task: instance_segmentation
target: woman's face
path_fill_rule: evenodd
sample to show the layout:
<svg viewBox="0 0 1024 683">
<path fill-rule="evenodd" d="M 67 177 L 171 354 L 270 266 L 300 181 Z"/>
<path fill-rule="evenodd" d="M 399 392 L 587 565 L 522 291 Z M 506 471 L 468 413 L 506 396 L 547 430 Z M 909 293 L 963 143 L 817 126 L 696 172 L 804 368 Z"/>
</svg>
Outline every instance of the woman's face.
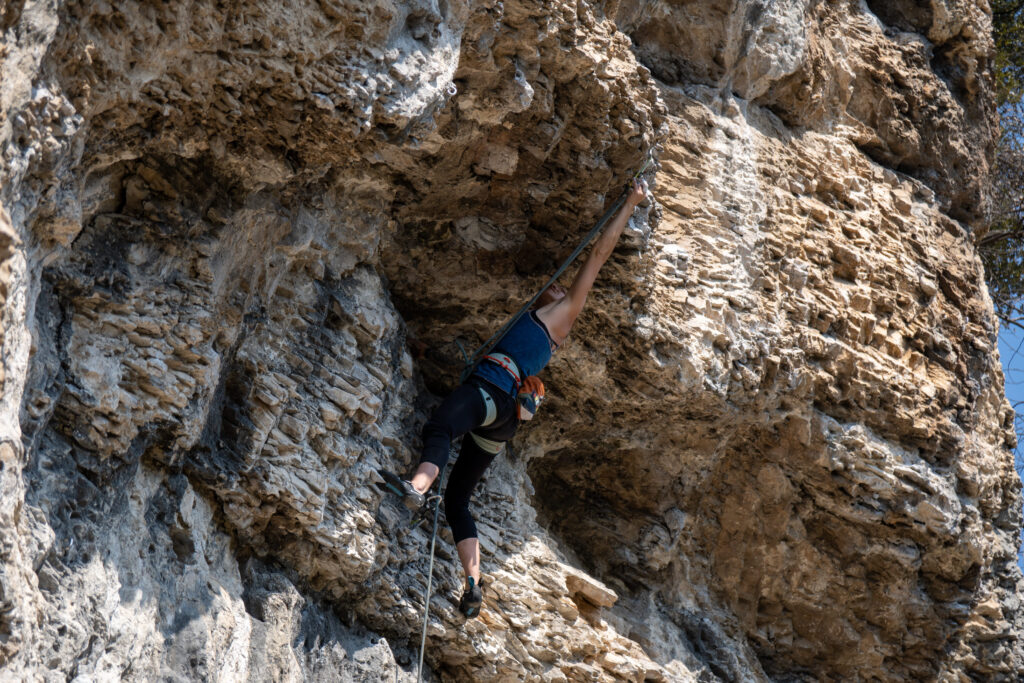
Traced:
<svg viewBox="0 0 1024 683">
<path fill-rule="evenodd" d="M 560 300 L 565 297 L 567 293 L 566 289 L 557 283 L 554 283 L 546 290 L 544 292 L 538 300 L 538 306 L 544 306 Z"/>
</svg>

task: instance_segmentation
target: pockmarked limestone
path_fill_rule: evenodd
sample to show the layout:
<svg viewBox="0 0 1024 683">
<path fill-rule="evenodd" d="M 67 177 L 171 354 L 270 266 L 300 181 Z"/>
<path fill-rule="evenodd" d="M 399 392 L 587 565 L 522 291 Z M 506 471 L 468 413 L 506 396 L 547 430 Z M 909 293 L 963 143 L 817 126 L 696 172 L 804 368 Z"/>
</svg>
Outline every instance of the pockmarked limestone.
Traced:
<svg viewBox="0 0 1024 683">
<path fill-rule="evenodd" d="M 483 553 L 483 612 L 467 622 L 457 610 L 462 571 L 442 520 L 427 629 L 428 680 L 530 681 L 1019 680 L 1024 674 L 1020 482 L 1013 469 L 1013 412 L 1005 398 L 993 315 L 974 241 L 983 233 L 994 131 L 989 5 L 980 2 L 556 0 L 270 3 L 11 3 L 0 11 L 0 680 L 414 681 L 426 588 L 430 532 L 375 484 L 378 467 L 409 472 L 417 461 L 421 425 L 461 371 L 459 346 L 472 350 L 533 294 L 644 164 L 654 200 L 637 210 L 572 333 L 544 374 L 548 401 L 489 470 L 473 501 Z"/>
</svg>

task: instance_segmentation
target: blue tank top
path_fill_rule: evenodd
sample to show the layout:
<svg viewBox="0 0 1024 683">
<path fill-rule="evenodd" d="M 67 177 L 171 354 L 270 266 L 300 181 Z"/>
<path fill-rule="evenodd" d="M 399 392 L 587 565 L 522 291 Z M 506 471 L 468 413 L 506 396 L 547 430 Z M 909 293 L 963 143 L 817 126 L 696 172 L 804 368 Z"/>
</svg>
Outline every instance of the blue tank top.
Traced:
<svg viewBox="0 0 1024 683">
<path fill-rule="evenodd" d="M 496 344 L 493 351 L 503 353 L 513 358 L 519 369 L 522 379 L 537 374 L 544 368 L 551 358 L 553 349 L 558 347 L 551 338 L 546 327 L 533 310 L 521 317 Z M 509 393 L 515 391 L 515 383 L 510 373 L 497 364 L 485 360 L 478 365 L 473 374 L 484 379 Z"/>
</svg>

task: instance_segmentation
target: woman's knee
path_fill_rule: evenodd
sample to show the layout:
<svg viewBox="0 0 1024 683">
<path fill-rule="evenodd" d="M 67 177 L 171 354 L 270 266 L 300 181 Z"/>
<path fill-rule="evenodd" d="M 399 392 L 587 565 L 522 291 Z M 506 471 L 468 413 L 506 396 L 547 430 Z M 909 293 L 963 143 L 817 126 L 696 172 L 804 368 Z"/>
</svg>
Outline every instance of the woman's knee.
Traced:
<svg viewBox="0 0 1024 683">
<path fill-rule="evenodd" d="M 472 515 L 469 510 L 469 503 L 468 498 L 453 500 L 452 501 L 446 493 L 445 500 L 445 515 L 449 525 L 452 530 L 454 539 L 456 543 L 468 537 L 474 537 L 477 535 L 476 528 Z"/>
<path fill-rule="evenodd" d="M 467 516 L 466 518 L 458 520 L 454 522 L 449 522 L 452 529 L 453 539 L 456 545 L 468 538 L 478 538 L 478 533 L 475 524 L 471 516 Z"/>
<path fill-rule="evenodd" d="M 444 500 L 446 515 L 450 516 L 464 513 L 468 514 L 471 492 L 464 491 L 457 487 L 453 487 L 449 485 L 446 489 L 444 495 Z"/>
</svg>

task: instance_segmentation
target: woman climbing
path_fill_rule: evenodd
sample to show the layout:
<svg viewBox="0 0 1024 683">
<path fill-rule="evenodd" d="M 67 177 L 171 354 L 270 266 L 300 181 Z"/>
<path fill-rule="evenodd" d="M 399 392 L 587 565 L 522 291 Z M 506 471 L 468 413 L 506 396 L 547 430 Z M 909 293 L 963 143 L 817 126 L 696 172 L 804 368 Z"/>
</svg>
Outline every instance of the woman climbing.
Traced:
<svg viewBox="0 0 1024 683">
<path fill-rule="evenodd" d="M 475 369 L 472 374 L 441 403 L 425 426 L 423 432 L 423 449 L 419 465 L 410 482 L 382 469 L 381 474 L 392 487 L 402 491 L 404 504 L 416 511 L 424 504 L 425 494 L 447 462 L 452 440 L 466 434 L 459 456 L 450 474 L 444 496 L 445 512 L 468 581 L 458 608 L 468 617 L 477 617 L 482 601 L 479 567 L 480 555 L 476 526 L 469 510 L 470 495 L 488 466 L 512 437 L 518 425 L 516 394 L 523 382 L 540 372 L 566 337 L 582 309 L 599 270 L 609 257 L 635 208 L 646 197 L 646 183 L 634 180 L 627 198 L 596 243 L 568 290 L 555 283 L 542 293 L 535 308 L 516 322 Z"/>
</svg>

